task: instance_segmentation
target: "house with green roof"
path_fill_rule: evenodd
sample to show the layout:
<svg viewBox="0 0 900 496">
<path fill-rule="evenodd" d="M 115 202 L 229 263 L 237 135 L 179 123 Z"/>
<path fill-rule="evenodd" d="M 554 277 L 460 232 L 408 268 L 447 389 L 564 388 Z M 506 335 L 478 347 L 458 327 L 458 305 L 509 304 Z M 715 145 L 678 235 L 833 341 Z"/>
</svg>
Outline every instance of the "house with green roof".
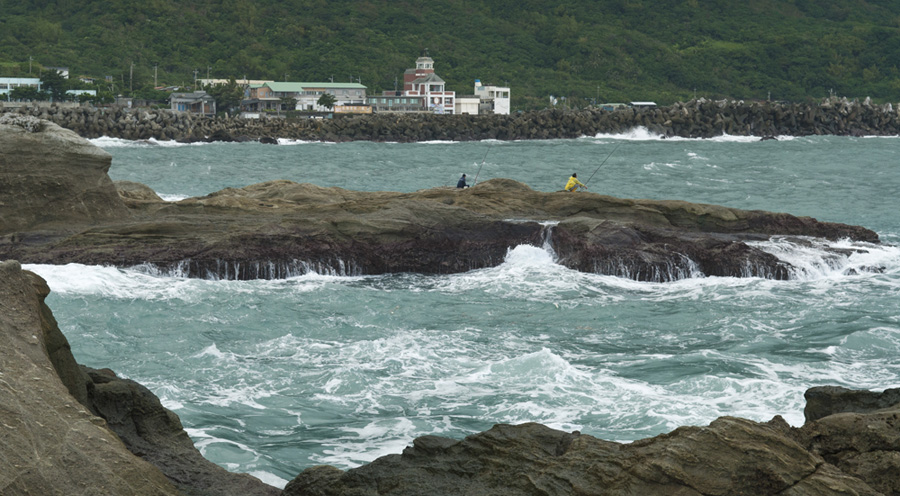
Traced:
<svg viewBox="0 0 900 496">
<path fill-rule="evenodd" d="M 312 112 L 323 112 L 332 110 L 319 105 L 318 101 L 324 93 L 331 94 L 335 100 L 335 106 L 357 106 L 366 104 L 366 86 L 359 83 L 321 82 L 285 82 L 269 81 L 257 86 L 250 85 L 248 98 L 243 101 L 242 106 L 245 110 L 251 112 L 271 110 L 294 110 Z M 294 99 L 294 104 L 288 108 L 290 99 Z"/>
</svg>

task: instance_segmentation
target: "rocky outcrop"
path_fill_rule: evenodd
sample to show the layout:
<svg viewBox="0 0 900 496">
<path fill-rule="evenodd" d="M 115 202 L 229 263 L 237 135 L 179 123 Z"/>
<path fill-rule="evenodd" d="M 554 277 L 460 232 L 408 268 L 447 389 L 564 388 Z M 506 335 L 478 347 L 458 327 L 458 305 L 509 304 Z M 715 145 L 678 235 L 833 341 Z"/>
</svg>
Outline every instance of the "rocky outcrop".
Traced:
<svg viewBox="0 0 900 496">
<path fill-rule="evenodd" d="M 186 494 L 200 496 L 275 496 L 281 492 L 277 488 L 266 485 L 250 475 L 229 472 L 205 459 L 196 448 L 184 429 L 177 415 L 164 407 L 153 393 L 143 386 L 133 381 L 117 377 L 114 372 L 108 369 L 99 370 L 82 367 L 87 380 L 88 399 L 85 403 L 95 415 L 105 420 L 110 429 L 115 432 L 129 450 L 160 469 L 177 488 Z"/>
<path fill-rule="evenodd" d="M 127 217 L 128 211 L 107 174 L 111 163 L 111 156 L 72 132 L 49 122 L 15 114 L 0 115 L 0 232 L 27 230 L 52 229 L 72 222 L 93 223 Z"/>
<path fill-rule="evenodd" d="M 720 494 L 785 495 L 891 495 L 900 492 L 900 432 L 897 427 L 900 404 L 885 410 L 866 414 L 835 414 L 794 429 L 778 416 L 765 424 L 732 417 L 721 417 L 705 427 L 681 427 L 667 434 L 626 444 L 605 441 L 578 432 L 568 433 L 537 424 L 501 425 L 459 441 L 435 436 L 418 437 L 402 454 L 384 456 L 367 465 L 344 472 L 328 465 L 308 468 L 286 486 L 284 496 L 392 495 L 397 496 L 426 494 L 499 496 L 600 494 L 607 495 L 661 494 L 696 495 Z"/>
<path fill-rule="evenodd" d="M 621 199 L 592 193 L 538 192 L 519 182 L 497 178 L 467 189 L 438 188 L 409 193 L 351 191 L 283 181 L 273 181 L 175 202 L 165 202 L 143 184 L 119 183 L 117 195 L 105 172 L 109 159 L 82 140 L 76 148 L 68 142 L 34 135 L 77 137 L 47 122 L 43 131 L 24 134 L 19 127 L 0 125 L 0 139 L 13 143 L 23 139 L 33 144 L 31 171 L 8 174 L 18 187 L 0 191 L 4 221 L 0 226 L 0 257 L 32 263 L 79 263 L 123 266 L 144 265 L 187 276 L 234 279 L 281 278 L 311 271 L 355 275 L 399 272 L 454 273 L 501 264 L 509 248 L 522 244 L 540 245 L 549 241 L 564 266 L 584 271 L 650 281 L 664 281 L 697 276 L 754 276 L 787 279 L 791 266 L 746 242 L 764 240 L 772 236 L 805 236 L 878 242 L 878 236 L 868 229 L 784 214 L 674 201 Z M 54 179 L 60 206 L 65 198 L 92 198 L 108 209 L 89 208 L 83 199 L 67 210 L 49 207 L 43 192 L 49 178 L 65 177 L 71 165 L 99 155 L 106 161 L 78 183 Z M 15 164 L 19 156 L 1 148 L 0 163 Z M 14 205 L 35 205 L 33 215 L 21 214 Z M 85 149 L 87 158 L 62 152 Z M 101 184 L 89 195 L 82 189 Z"/>
<path fill-rule="evenodd" d="M 44 300 L 50 291 L 45 282 L 36 275 L 22 270 L 17 262 L 0 262 L 0 406 L 0 494 L 88 495 L 103 494 L 130 495 L 178 495 L 178 491 L 159 469 L 132 454 L 101 418 L 94 415 L 80 402 L 88 397 L 83 375 L 76 365 L 64 336 L 60 333 Z"/>
<path fill-rule="evenodd" d="M 831 386 L 823 386 L 809 389 L 805 392 L 806 406 L 804 410 L 804 415 L 807 423 L 815 421 L 833 414 L 844 413 L 870 413 L 885 409 L 900 403 L 900 388 L 888 389 L 880 393 L 848 389 L 843 387 Z"/>
<path fill-rule="evenodd" d="M 275 496 L 281 491 L 248 475 L 231 473 L 203 458 L 183 429 L 178 416 L 165 408 L 150 391 L 133 381 L 120 379 L 111 371 L 90 369 L 79 366 L 44 299 L 50 292 L 46 284 L 38 275 L 22 270 L 17 261 L 0 262 L 0 382 L 0 426 L 5 431 L 0 438 L 0 494 L 131 495 L 181 495 L 204 496 L 242 495 Z"/>
<path fill-rule="evenodd" d="M 98 109 L 89 107 L 68 108 L 27 106 L 17 109 L 16 113 L 47 119 L 88 138 L 107 136 L 135 140 L 148 139 L 190 141 L 241 141 L 256 140 L 273 144 L 275 138 L 323 141 L 343 141 L 358 140 L 406 142 L 431 140 L 550 139 L 624 133 L 640 127 L 661 137 L 708 138 L 724 134 L 770 138 L 777 135 L 897 135 L 900 131 L 900 115 L 890 104 L 874 105 L 867 99 L 861 102 L 835 98 L 813 103 L 750 102 L 730 100 L 711 101 L 702 98 L 658 108 L 629 108 L 613 111 L 596 109 L 574 110 L 555 109 L 503 115 L 449 115 L 388 113 L 364 115 L 335 115 L 333 119 L 311 119 L 289 120 L 282 118 L 245 119 L 230 117 L 208 117 L 167 110 L 131 109 L 118 107 Z"/>
</svg>

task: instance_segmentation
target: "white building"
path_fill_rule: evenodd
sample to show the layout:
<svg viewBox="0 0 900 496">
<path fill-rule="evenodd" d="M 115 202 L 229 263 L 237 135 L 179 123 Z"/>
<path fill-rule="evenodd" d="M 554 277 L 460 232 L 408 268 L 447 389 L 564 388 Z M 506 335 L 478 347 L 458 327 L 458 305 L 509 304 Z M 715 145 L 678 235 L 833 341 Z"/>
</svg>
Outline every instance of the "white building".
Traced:
<svg viewBox="0 0 900 496">
<path fill-rule="evenodd" d="M 82 95 L 88 95 L 93 97 L 97 97 L 97 91 L 95 90 L 74 89 L 72 90 L 67 90 L 66 93 L 67 95 L 76 97 L 76 98 Z"/>
<path fill-rule="evenodd" d="M 59 73 L 61 77 L 65 79 L 69 79 L 69 68 L 67 67 L 52 67 L 48 66 L 44 68 L 46 69 L 55 71 Z"/>
<path fill-rule="evenodd" d="M 479 79 L 475 79 L 475 95 L 479 96 L 483 104 L 487 107 L 491 109 L 491 113 L 508 115 L 510 112 L 510 87 L 487 86 L 483 85 Z"/>
<path fill-rule="evenodd" d="M 39 91 L 41 91 L 41 80 L 38 78 L 18 78 L 0 77 L 0 98 L 8 100 L 10 99 L 9 93 L 10 93 L 12 89 L 19 87 L 34 87 Z"/>
<path fill-rule="evenodd" d="M 479 113 L 480 98 L 475 95 L 457 95 L 455 102 L 455 114 L 461 114 L 478 115 Z"/>
</svg>

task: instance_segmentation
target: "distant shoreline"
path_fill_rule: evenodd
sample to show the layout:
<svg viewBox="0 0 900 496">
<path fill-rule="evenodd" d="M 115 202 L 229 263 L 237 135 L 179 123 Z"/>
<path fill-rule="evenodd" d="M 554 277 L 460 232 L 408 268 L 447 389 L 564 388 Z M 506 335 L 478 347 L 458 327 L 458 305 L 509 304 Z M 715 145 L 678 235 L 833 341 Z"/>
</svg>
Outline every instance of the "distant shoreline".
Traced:
<svg viewBox="0 0 900 496">
<path fill-rule="evenodd" d="M 168 110 L 113 108 L 23 106 L 5 111 L 47 119 L 86 138 L 110 137 L 131 140 L 154 139 L 187 142 L 234 141 L 258 141 L 274 143 L 277 138 L 329 142 L 362 141 L 392 142 L 504 140 L 556 139 L 607 134 L 621 134 L 640 127 L 659 137 L 708 138 L 724 135 L 768 137 L 822 135 L 855 136 L 891 136 L 900 134 L 900 115 L 891 104 L 878 105 L 834 98 L 818 103 L 792 103 L 694 100 L 665 107 L 608 111 L 599 109 L 577 110 L 556 109 L 518 113 L 510 115 L 448 115 L 384 113 L 368 115 L 346 115 L 328 119 L 289 120 L 276 118 L 248 119 L 233 117 L 209 117 Z"/>
</svg>

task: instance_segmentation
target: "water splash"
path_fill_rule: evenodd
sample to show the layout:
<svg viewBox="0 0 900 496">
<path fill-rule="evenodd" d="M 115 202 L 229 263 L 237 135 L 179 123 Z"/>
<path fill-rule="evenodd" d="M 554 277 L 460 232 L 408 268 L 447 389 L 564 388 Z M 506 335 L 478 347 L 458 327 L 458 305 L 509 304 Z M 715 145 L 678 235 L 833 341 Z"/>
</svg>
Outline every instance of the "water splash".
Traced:
<svg viewBox="0 0 900 496">
<path fill-rule="evenodd" d="M 846 239 L 833 242 L 819 238 L 805 237 L 772 237 L 769 241 L 750 242 L 746 243 L 777 257 L 790 265 L 790 279 L 807 280 L 853 276 L 868 273 L 900 272 L 900 247 L 888 245 L 851 241 Z"/>
</svg>

